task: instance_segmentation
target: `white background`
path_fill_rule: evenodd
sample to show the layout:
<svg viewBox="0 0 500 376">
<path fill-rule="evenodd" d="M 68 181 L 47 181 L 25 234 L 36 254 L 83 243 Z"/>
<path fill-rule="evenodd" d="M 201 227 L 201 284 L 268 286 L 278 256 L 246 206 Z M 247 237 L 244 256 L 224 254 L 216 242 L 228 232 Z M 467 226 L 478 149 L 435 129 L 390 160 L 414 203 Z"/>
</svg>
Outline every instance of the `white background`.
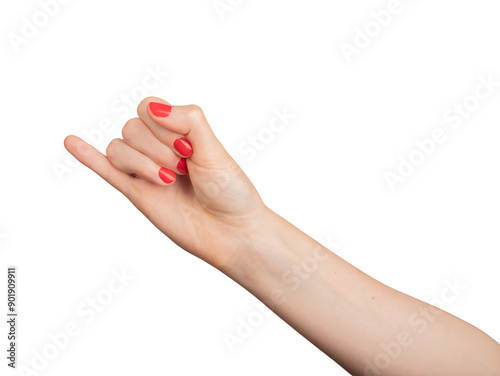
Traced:
<svg viewBox="0 0 500 376">
<path fill-rule="evenodd" d="M 81 331 L 36 375 L 237 374 L 342 375 L 346 372 L 275 316 L 269 316 L 230 354 L 222 335 L 235 332 L 238 322 L 256 310 L 253 297 L 219 272 L 175 246 L 118 193 L 91 172 L 67 159 L 62 140 L 67 135 L 96 131 L 102 121 L 111 121 L 113 131 L 104 135 L 98 146 L 102 152 L 131 116 L 142 94 L 160 96 L 174 104 L 196 103 L 202 107 L 218 137 L 250 176 L 267 205 L 316 239 L 332 244 L 336 253 L 380 281 L 429 303 L 438 298 L 448 282 L 456 279 L 467 288 L 444 308 L 500 340 L 499 252 L 500 198 L 499 143 L 500 87 L 454 131 L 443 119 L 443 113 L 475 93 L 479 76 L 500 80 L 498 2 L 493 0 L 461 1 L 401 0 L 400 11 L 349 63 L 340 47 L 342 42 L 353 44 L 357 28 L 363 29 L 373 18 L 371 11 L 387 9 L 389 1 L 233 1 L 221 18 L 210 1 L 69 1 L 44 20 L 39 1 L 2 2 L 0 9 L 1 43 L 0 223 L 1 313 L 6 309 L 6 266 L 17 265 L 20 321 L 19 363 L 30 367 L 35 351 L 42 352 L 51 342 L 48 336 L 62 331 L 67 324 L 74 321 Z M 405 158 L 416 148 L 414 140 L 428 138 L 438 126 L 446 131 L 447 138 L 393 193 L 383 174 L 397 171 L 399 155 Z M 135 278 L 88 324 L 76 307 L 103 292 L 115 271 L 124 269 Z M 296 117 L 270 140 L 267 129 L 275 111 L 285 108 Z M 269 138 L 253 160 L 239 150 L 250 136 Z M 22 37 L 24 20 L 47 23 L 15 49 L 12 34 Z M 152 68 L 170 73 L 145 89 L 140 87 Z M 2 355 L 7 344 L 5 323 L 0 336 Z M 53 171 L 66 164 L 62 178 Z M 0 374 L 7 374 L 3 355 Z"/>
</svg>

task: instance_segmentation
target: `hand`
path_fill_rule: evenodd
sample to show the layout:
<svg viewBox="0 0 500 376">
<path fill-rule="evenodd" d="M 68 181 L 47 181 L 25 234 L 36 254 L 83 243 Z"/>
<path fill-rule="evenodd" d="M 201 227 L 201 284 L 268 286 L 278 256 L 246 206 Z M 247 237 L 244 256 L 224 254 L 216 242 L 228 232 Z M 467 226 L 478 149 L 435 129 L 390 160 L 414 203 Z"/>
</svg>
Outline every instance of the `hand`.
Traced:
<svg viewBox="0 0 500 376">
<path fill-rule="evenodd" d="M 70 153 L 127 197 L 151 222 L 180 247 L 220 269 L 228 267 L 245 248 L 246 237 L 250 235 L 266 208 L 253 185 L 217 139 L 211 129 L 201 109 L 195 105 L 173 106 L 158 98 L 151 97 L 143 100 L 138 107 L 139 118 L 133 118 L 126 123 L 122 131 L 123 139 L 113 139 L 107 148 L 107 157 L 76 136 L 68 136 L 65 140 L 65 146 Z"/>
<path fill-rule="evenodd" d="M 500 375 L 500 345 L 477 328 L 435 307 L 392 289 L 375 280 L 325 248 L 285 220 L 266 208 L 252 184 L 215 137 L 200 109 L 195 106 L 171 106 L 157 98 L 148 98 L 138 106 L 139 118 L 130 120 L 123 129 L 123 140 L 114 139 L 108 147 L 106 157 L 77 137 L 69 136 L 65 141 L 66 147 L 74 156 L 120 191 L 163 232 L 180 246 L 221 270 L 263 302 L 299 332 L 353 375 L 405 375 L 409 374 L 442 375 Z M 419 322 L 433 322 L 420 330 L 411 319 L 416 316 Z M 226 338 L 229 347 L 239 342 Z"/>
</svg>

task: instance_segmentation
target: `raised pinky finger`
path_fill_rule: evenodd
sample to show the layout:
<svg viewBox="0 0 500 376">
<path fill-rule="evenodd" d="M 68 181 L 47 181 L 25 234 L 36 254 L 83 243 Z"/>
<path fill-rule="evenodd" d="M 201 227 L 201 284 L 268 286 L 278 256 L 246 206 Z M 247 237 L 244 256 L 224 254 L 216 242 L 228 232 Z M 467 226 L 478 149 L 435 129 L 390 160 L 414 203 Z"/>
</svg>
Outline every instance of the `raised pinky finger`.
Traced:
<svg viewBox="0 0 500 376">
<path fill-rule="evenodd" d="M 133 200 L 132 194 L 133 188 L 134 178 L 124 173 L 112 165 L 108 159 L 96 149 L 78 137 L 70 135 L 64 140 L 64 144 L 67 150 L 78 160 L 83 164 L 92 170 L 131 200 Z"/>
<path fill-rule="evenodd" d="M 109 145 L 106 151 L 107 156 L 110 162 L 118 169 L 128 174 L 136 176 L 147 180 L 158 185 L 164 186 L 168 186 L 174 183 L 176 179 L 176 174 L 170 170 L 160 166 L 144 154 L 134 149 L 128 145 L 121 139 L 113 139 Z"/>
</svg>

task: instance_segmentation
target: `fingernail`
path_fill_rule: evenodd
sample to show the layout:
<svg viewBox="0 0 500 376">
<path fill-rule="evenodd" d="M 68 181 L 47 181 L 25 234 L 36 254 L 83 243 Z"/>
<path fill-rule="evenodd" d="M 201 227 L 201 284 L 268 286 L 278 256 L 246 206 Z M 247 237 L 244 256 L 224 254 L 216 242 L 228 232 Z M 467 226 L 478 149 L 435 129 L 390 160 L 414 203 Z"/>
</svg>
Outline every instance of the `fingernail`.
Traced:
<svg viewBox="0 0 500 376">
<path fill-rule="evenodd" d="M 174 146 L 177 151 L 184 157 L 187 157 L 191 155 L 193 150 L 192 145 L 187 139 L 183 138 L 179 138 L 174 141 Z"/>
<path fill-rule="evenodd" d="M 186 159 L 186 158 L 181 158 L 178 163 L 177 166 L 177 170 L 182 173 L 185 174 L 189 173 L 188 172 L 187 164 Z"/>
<path fill-rule="evenodd" d="M 172 107 L 169 105 L 161 103 L 154 102 L 150 102 L 149 104 L 149 108 L 152 114 L 155 116 L 164 118 L 169 116 L 171 112 Z"/>
<path fill-rule="evenodd" d="M 159 169 L 159 176 L 165 183 L 169 184 L 174 182 L 176 178 L 176 174 L 172 171 L 163 167 Z"/>
</svg>

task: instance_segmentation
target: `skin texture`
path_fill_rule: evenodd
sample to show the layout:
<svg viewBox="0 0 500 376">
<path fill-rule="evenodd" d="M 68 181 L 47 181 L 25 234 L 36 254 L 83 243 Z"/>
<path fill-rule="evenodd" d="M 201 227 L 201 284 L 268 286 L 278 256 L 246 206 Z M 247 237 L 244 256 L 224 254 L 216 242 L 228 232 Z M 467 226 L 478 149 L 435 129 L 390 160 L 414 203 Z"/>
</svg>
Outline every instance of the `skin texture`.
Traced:
<svg viewBox="0 0 500 376">
<path fill-rule="evenodd" d="M 125 195 L 156 227 L 181 247 L 220 270 L 252 293 L 295 329 L 353 375 L 464 375 L 500 376 L 500 345 L 477 328 L 445 312 L 393 289 L 373 279 L 325 248 L 266 207 L 252 184 L 214 135 L 201 109 L 196 106 L 173 106 L 168 116 L 156 117 L 150 110 L 149 102 L 168 104 L 165 100 L 151 97 L 142 101 L 138 107 L 138 117 L 128 121 L 122 131 L 123 139 L 115 139 L 109 145 L 105 156 L 76 136 L 67 136 L 64 147 L 80 161 Z M 177 167 L 182 156 L 175 147 L 176 140 L 186 138 L 192 144 L 192 154 L 186 158 L 187 172 Z M 161 167 L 177 174 L 176 180 L 164 182 L 159 173 Z"/>
</svg>

